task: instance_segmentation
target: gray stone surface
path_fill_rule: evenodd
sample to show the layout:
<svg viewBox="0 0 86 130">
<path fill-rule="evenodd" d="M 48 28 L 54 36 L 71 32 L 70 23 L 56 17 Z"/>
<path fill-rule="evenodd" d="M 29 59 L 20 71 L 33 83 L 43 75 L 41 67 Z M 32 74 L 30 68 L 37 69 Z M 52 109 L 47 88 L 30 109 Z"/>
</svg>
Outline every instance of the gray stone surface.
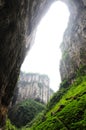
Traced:
<svg viewBox="0 0 86 130">
<path fill-rule="evenodd" d="M 47 103 L 52 95 L 53 94 L 53 90 L 51 90 L 49 86 L 49 81 L 50 83 L 48 76 L 46 75 L 41 75 L 33 73 L 31 74 L 26 74 L 21 72 L 20 74 L 20 78 L 17 84 L 17 88 L 15 90 L 13 100 L 13 104 L 17 104 L 17 103 L 26 99 L 33 99 L 37 100 L 41 102 Z"/>
<path fill-rule="evenodd" d="M 79 13 L 77 17 L 76 15 L 76 20 L 75 18 L 74 23 L 72 23 L 73 21 L 69 21 L 69 24 L 67 29 L 64 34 L 63 43 L 61 45 L 62 54 L 62 58 L 60 68 L 61 76 L 62 80 L 68 79 L 72 79 L 75 75 L 77 70 L 82 66 L 86 65 L 86 9 L 82 9 L 82 7 Z M 72 15 L 71 17 L 73 17 Z"/>
</svg>

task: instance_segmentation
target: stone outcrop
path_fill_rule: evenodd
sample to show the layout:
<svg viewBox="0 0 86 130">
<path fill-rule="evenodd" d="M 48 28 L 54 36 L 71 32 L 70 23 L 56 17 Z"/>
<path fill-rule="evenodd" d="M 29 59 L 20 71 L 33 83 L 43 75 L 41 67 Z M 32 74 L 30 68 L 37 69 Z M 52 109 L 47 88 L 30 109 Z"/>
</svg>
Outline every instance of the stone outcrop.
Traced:
<svg viewBox="0 0 86 130">
<path fill-rule="evenodd" d="M 13 92 L 17 82 L 21 65 L 25 57 L 27 50 L 29 50 L 32 45 L 33 39 L 34 41 L 35 30 L 38 23 L 40 19 L 46 10 L 49 5 L 47 2 L 50 0 L 36 0 L 38 1 L 32 0 L 0 0 L 0 129 L 4 124 L 6 115 L 9 104 L 10 104 L 11 98 L 13 96 Z"/>
<path fill-rule="evenodd" d="M 48 102 L 53 93 L 53 89 L 52 91 L 49 87 L 49 79 L 47 75 L 41 75 L 32 73 L 28 74 L 21 72 L 20 75 L 19 82 L 18 80 L 17 86 L 14 92 L 13 101 L 13 105 L 18 103 L 18 102 L 22 101 L 26 99 L 34 99 L 41 102 L 46 103 Z"/>
<path fill-rule="evenodd" d="M 4 124 L 5 118 L 10 101 L 13 94 L 14 88 L 15 88 L 19 73 L 20 67 L 23 61 L 26 54 L 27 50 L 29 50 L 32 44 L 33 38 L 34 40 L 35 30 L 37 25 L 40 19 L 47 10 L 50 5 L 57 0 L 0 0 L 0 126 L 1 128 Z M 71 14 L 70 13 L 70 18 L 68 28 L 65 33 L 62 47 L 60 47 L 65 49 L 62 49 L 64 56 L 66 55 L 68 60 L 69 61 L 65 60 L 61 62 L 61 76 L 63 81 L 65 78 L 69 78 L 73 76 L 73 72 L 75 74 L 76 70 L 83 64 L 86 65 L 86 53 L 85 55 L 86 49 L 86 1 L 84 0 L 62 0 L 64 3 L 65 1 L 68 6 Z"/>
<path fill-rule="evenodd" d="M 69 24 L 67 30 L 66 30 L 64 35 L 63 42 L 61 45 L 62 54 L 62 58 L 60 68 L 61 75 L 62 81 L 67 80 L 71 80 L 75 78 L 76 74 L 77 71 L 82 67 L 86 66 L 86 9 L 82 3 L 81 2 L 77 4 L 80 4 L 79 7 L 78 13 L 76 9 L 75 14 L 75 15 L 73 14 L 71 14 Z M 74 15 L 75 18 L 73 20 L 73 15 Z"/>
</svg>

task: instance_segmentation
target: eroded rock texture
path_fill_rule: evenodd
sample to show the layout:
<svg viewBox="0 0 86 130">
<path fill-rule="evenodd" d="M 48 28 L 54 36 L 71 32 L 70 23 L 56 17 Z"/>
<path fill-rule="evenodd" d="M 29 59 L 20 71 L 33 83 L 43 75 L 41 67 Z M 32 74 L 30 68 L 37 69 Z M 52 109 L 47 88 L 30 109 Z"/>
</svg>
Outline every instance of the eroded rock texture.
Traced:
<svg viewBox="0 0 86 130">
<path fill-rule="evenodd" d="M 66 80 L 70 80 L 74 79 L 75 75 L 76 77 L 76 72 L 82 67 L 86 67 L 86 10 L 85 6 L 86 4 L 85 0 L 83 4 L 83 1 L 78 2 L 78 7 L 76 6 L 75 12 L 73 14 L 71 14 L 67 30 L 65 32 L 62 45 L 61 44 L 62 56 L 61 65 L 60 67 L 61 77 L 63 81 Z M 75 16 L 74 14 L 75 13 Z"/>
<path fill-rule="evenodd" d="M 33 37 L 35 34 L 36 25 L 37 25 L 40 19 L 46 11 L 51 3 L 55 1 L 53 0 L 0 0 L 0 126 L 1 128 L 4 124 L 5 118 L 7 111 L 8 106 L 9 104 L 18 78 L 20 67 L 22 63 L 25 56 L 26 51 L 30 48 L 31 44 L 31 41 L 33 41 Z M 86 53 L 85 55 L 86 49 L 86 4 L 85 0 L 61 0 L 66 2 L 69 8 L 71 14 L 67 31 L 65 33 L 62 48 L 63 54 L 65 54 L 66 55 L 68 60 L 64 59 L 66 58 L 64 57 L 61 64 L 61 73 L 62 81 L 63 79 L 72 77 L 75 73 L 75 72 L 79 67 L 79 66 L 83 64 L 84 66 L 86 63 L 85 59 L 86 57 Z"/>
<path fill-rule="evenodd" d="M 5 118 L 7 111 L 8 106 L 10 102 L 11 98 L 13 94 L 14 89 L 18 78 L 20 67 L 24 59 L 26 53 L 29 48 L 30 48 L 32 40 L 33 40 L 35 32 L 35 28 L 38 23 L 39 20 L 42 15 L 43 10 L 47 9 L 48 4 L 46 4 L 47 2 L 47 0 L 36 0 L 38 1 L 32 0 L 0 0 L 0 126 L 1 128 L 4 124 Z"/>
<path fill-rule="evenodd" d="M 14 92 L 13 103 L 13 105 L 17 103 L 26 99 L 34 99 L 41 102 L 46 103 L 49 101 L 50 97 L 53 93 L 53 89 L 52 91 L 49 87 L 49 79 L 47 75 L 43 75 L 35 74 L 31 73 L 33 74 L 26 74 L 21 72 L 20 75 L 20 80 L 18 81 L 17 86 Z"/>
<path fill-rule="evenodd" d="M 16 84 L 19 73 L 19 69 L 22 62 L 24 58 L 25 52 L 25 22 L 24 20 L 26 16 L 26 13 L 25 15 L 23 11 L 22 13 L 22 6 L 26 6 L 26 3 L 22 3 L 22 4 L 18 1 L 4 0 L 0 0 L 0 127 L 3 126 L 5 118 L 6 112 L 7 112 L 7 108 L 10 102 L 10 100 L 12 96 L 15 85 Z"/>
</svg>

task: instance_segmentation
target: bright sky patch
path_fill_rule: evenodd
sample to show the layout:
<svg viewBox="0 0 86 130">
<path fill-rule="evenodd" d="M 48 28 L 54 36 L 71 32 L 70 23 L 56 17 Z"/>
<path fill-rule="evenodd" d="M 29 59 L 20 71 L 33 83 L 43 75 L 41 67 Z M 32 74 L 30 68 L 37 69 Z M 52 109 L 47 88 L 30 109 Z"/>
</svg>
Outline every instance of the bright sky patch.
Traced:
<svg viewBox="0 0 86 130">
<path fill-rule="evenodd" d="M 36 35 L 35 42 L 32 48 L 29 52 L 25 59 L 24 63 L 22 65 L 21 70 L 25 72 L 34 73 L 47 74 L 50 78 L 50 86 L 54 91 L 58 90 L 59 86 L 59 85 L 61 81 L 59 70 L 59 66 L 61 57 L 61 53 L 60 48 L 59 48 L 62 41 L 63 35 L 64 32 L 67 26 L 69 18 L 69 11 L 66 5 L 63 3 L 59 1 L 60 2 L 56 2 L 53 4 L 52 5 L 45 16 L 43 17 L 38 26 L 37 29 Z"/>
</svg>

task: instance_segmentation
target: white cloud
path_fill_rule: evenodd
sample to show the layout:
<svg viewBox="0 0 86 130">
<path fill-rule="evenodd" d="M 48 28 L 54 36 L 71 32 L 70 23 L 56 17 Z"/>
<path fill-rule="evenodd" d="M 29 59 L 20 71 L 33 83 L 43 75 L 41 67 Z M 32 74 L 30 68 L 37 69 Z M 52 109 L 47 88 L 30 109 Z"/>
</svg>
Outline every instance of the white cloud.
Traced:
<svg viewBox="0 0 86 130">
<path fill-rule="evenodd" d="M 60 81 L 61 81 L 59 71 L 59 63 L 61 58 L 61 54 L 60 49 L 59 47 L 63 37 L 63 34 L 67 26 L 68 21 L 69 17 L 69 12 L 67 6 L 63 3 L 59 1 L 60 2 L 55 2 L 50 8 L 45 16 L 43 17 L 38 26 L 36 35 L 35 42 L 32 48 L 26 57 L 26 58 L 21 68 L 22 71 L 27 72 L 35 72 L 43 74 L 47 74 L 50 78 L 50 86 L 54 91 L 58 90 Z"/>
</svg>

